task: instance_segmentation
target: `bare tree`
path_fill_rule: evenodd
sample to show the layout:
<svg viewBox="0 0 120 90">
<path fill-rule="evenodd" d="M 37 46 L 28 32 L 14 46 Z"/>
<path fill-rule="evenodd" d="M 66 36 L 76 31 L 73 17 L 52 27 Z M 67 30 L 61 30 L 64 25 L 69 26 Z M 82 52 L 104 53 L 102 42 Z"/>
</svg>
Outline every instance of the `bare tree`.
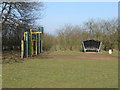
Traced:
<svg viewBox="0 0 120 90">
<path fill-rule="evenodd" d="M 118 29 L 117 31 L 118 26 L 117 26 L 118 24 L 117 19 L 109 20 L 98 20 L 100 21 L 95 20 L 91 19 L 93 20 L 90 20 L 84 23 L 85 24 L 81 27 L 82 26 L 75 26 L 68 24 L 58 29 L 58 36 L 55 38 L 58 38 L 53 40 L 57 40 L 57 44 L 54 45 L 53 43 L 52 48 L 56 48 L 57 45 L 58 50 L 82 50 L 82 43 L 80 43 L 84 40 L 89 39 L 93 39 L 102 41 L 102 49 L 104 50 L 108 50 L 109 48 L 118 49 L 118 41 L 119 43 L 118 34 Z"/>
<path fill-rule="evenodd" d="M 41 2 L 4 2 L 0 3 L 2 4 L 2 12 L 1 10 L 2 18 L 2 22 L 1 20 L 2 26 L 2 38 L 3 36 L 2 40 L 6 42 L 3 42 L 3 48 L 6 47 L 10 47 L 10 49 L 14 49 L 12 48 L 16 46 L 18 47 L 20 46 L 20 42 L 21 36 L 22 35 L 24 31 L 28 30 L 31 25 L 34 25 L 35 20 L 40 19 L 41 19 L 41 12 L 43 5 L 43 3 Z M 36 15 L 36 12 L 34 11 L 39 11 L 39 13 L 37 13 L 39 15 Z"/>
</svg>

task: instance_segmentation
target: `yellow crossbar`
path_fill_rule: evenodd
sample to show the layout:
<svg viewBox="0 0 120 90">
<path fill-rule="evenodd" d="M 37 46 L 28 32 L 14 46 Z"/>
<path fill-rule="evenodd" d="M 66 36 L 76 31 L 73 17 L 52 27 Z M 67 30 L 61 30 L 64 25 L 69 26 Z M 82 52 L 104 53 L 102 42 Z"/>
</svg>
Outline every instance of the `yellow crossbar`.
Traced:
<svg viewBox="0 0 120 90">
<path fill-rule="evenodd" d="M 36 34 L 41 33 L 43 32 L 31 32 L 31 34 Z"/>
</svg>

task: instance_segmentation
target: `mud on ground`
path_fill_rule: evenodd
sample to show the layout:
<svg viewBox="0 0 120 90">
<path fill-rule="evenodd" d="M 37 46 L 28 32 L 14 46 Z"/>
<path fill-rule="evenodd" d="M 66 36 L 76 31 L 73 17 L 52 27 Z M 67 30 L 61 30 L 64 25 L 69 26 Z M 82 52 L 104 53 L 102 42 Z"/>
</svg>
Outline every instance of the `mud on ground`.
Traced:
<svg viewBox="0 0 120 90">
<path fill-rule="evenodd" d="M 107 55 L 100 53 L 88 53 L 85 55 L 55 55 L 43 54 L 36 57 L 40 58 L 38 57 L 45 58 L 55 58 L 58 59 L 56 58 L 63 59 L 73 59 L 86 60 L 118 60 L 118 57 L 114 56 Z"/>
</svg>

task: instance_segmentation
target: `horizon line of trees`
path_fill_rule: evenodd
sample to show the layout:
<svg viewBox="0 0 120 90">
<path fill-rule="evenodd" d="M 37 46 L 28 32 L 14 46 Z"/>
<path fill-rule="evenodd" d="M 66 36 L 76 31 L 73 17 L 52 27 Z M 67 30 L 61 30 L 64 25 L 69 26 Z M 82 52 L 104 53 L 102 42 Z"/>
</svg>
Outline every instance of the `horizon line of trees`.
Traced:
<svg viewBox="0 0 120 90">
<path fill-rule="evenodd" d="M 120 42 L 119 38 L 118 37 L 118 21 L 117 19 L 107 20 L 99 20 L 97 21 L 93 19 L 92 19 L 82 24 L 84 25 L 80 26 L 82 25 L 75 25 L 67 24 L 62 27 L 58 29 L 57 30 L 57 36 L 55 36 L 48 34 L 44 36 L 44 40 L 43 45 L 44 43 L 43 47 L 45 51 L 52 50 L 77 50 L 82 51 L 83 49 L 82 42 L 83 40 L 92 39 L 101 41 L 102 43 L 101 49 L 104 50 L 109 50 L 110 48 L 113 49 L 119 50 L 118 42 Z"/>
</svg>

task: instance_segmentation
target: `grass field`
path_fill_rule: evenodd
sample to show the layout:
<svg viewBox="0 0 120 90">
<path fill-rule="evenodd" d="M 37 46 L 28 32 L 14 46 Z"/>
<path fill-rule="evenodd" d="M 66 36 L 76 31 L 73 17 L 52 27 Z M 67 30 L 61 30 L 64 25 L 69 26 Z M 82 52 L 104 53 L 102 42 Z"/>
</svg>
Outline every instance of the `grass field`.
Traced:
<svg viewBox="0 0 120 90">
<path fill-rule="evenodd" d="M 35 58 L 30 58 L 30 59 L 20 63 L 4 64 L 3 65 L 3 73 L 2 71 L 3 77 L 3 88 L 117 88 L 118 86 L 118 61 L 116 60 L 89 60 L 73 59 L 55 58 L 42 58 L 39 57 Z M 64 52 L 58 51 L 60 52 L 48 52 L 50 56 L 51 55 L 79 55 L 84 56 L 88 54 L 89 53 L 80 53 L 76 51 L 77 52 L 72 52 L 68 51 Z"/>
<path fill-rule="evenodd" d="M 51 55 L 83 55 L 81 56 L 86 55 L 89 53 L 85 53 L 78 51 L 48 51 L 50 52 L 45 52 Z M 118 58 L 118 53 L 120 53 L 120 52 L 116 51 L 114 51 L 111 55 L 107 52 L 109 51 L 103 51 L 99 53 L 103 53 L 104 55 L 113 56 L 117 56 Z"/>
</svg>

